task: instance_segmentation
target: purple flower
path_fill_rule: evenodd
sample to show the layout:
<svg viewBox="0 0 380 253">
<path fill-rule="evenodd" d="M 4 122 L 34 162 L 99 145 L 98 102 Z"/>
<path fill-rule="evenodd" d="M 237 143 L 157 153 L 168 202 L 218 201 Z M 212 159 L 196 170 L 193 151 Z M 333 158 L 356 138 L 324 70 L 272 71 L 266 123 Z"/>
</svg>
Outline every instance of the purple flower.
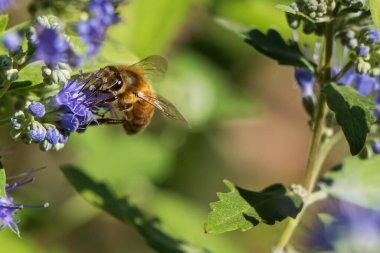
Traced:
<svg viewBox="0 0 380 253">
<path fill-rule="evenodd" d="M 103 24 L 104 26 L 108 26 L 118 22 L 119 21 L 119 17 L 117 13 L 115 11 L 112 0 L 91 0 L 88 4 L 87 8 L 92 15 L 93 17 L 97 19 L 99 23 Z"/>
<path fill-rule="evenodd" d="M 6 197 L 0 197 L 0 219 L 1 223 L 0 230 L 4 230 L 7 226 L 11 231 L 20 236 L 20 232 L 18 226 L 20 219 L 16 215 L 18 210 L 25 208 L 45 208 L 49 206 L 48 202 L 42 205 L 35 206 L 35 205 L 13 204 L 13 198 L 9 195 L 9 191 L 10 191 L 16 188 L 32 182 L 34 181 L 34 177 L 30 175 L 33 171 L 27 175 L 24 179 L 19 182 L 9 185 L 5 185 Z"/>
<path fill-rule="evenodd" d="M 118 22 L 120 19 L 114 8 L 115 1 L 109 0 L 92 0 L 87 4 L 87 9 L 91 14 L 91 19 L 77 23 L 77 31 L 82 41 L 86 43 L 87 47 L 87 55 L 92 56 L 98 52 L 100 48 L 101 44 L 105 37 L 106 32 L 109 26 Z"/>
<path fill-rule="evenodd" d="M 52 144 L 57 144 L 59 140 L 61 134 L 60 133 L 57 129 L 53 127 L 49 127 L 46 132 L 46 136 L 45 137 L 48 142 Z"/>
<path fill-rule="evenodd" d="M 360 45 L 358 48 L 358 55 L 362 57 L 368 57 L 369 55 L 370 50 L 368 46 Z"/>
<path fill-rule="evenodd" d="M 68 45 L 66 41 L 62 35 L 58 34 L 56 30 L 49 28 L 44 27 L 40 25 L 36 25 L 36 37 L 34 42 L 36 47 L 36 51 L 35 54 L 36 60 L 41 60 L 50 65 L 54 66 L 60 62 L 67 60 L 67 53 Z"/>
<path fill-rule="evenodd" d="M 21 45 L 21 41 L 22 39 L 20 35 L 16 32 L 11 32 L 6 34 L 5 34 L 3 38 L 3 43 L 6 48 L 10 51 L 13 52 L 19 49 Z"/>
<path fill-rule="evenodd" d="M 92 20 L 80 22 L 77 25 L 77 31 L 80 36 L 81 40 L 85 42 L 87 47 L 87 54 L 88 56 L 92 56 L 96 54 L 99 50 L 101 46 L 101 42 L 104 40 L 105 34 L 105 28 L 98 24 L 97 20 L 93 19 Z"/>
<path fill-rule="evenodd" d="M 59 126 L 68 132 L 74 132 L 78 129 L 79 125 L 79 120 L 74 114 L 70 113 L 64 113 L 66 114 L 62 114 L 60 119 L 58 122 Z"/>
<path fill-rule="evenodd" d="M 13 1 L 11 0 L 0 0 L 0 13 L 3 13 L 12 3 L 13 5 Z"/>
<path fill-rule="evenodd" d="M 355 80 L 355 87 L 362 96 L 367 96 L 379 90 L 379 86 L 378 81 L 379 83 L 379 78 L 377 77 L 372 77 L 367 74 L 358 74 L 357 72 Z"/>
<path fill-rule="evenodd" d="M 372 149 L 375 154 L 380 154 L 380 140 L 376 140 L 374 141 L 373 141 L 371 145 Z"/>
<path fill-rule="evenodd" d="M 59 120 L 57 122 L 58 126 L 68 132 L 76 131 L 79 127 L 84 128 L 94 120 L 96 123 L 95 115 L 99 115 L 98 112 L 99 107 L 96 104 L 96 102 L 103 99 L 101 96 L 95 96 L 88 88 L 84 88 L 86 85 L 94 76 L 90 77 L 82 82 L 78 82 L 79 74 L 75 79 L 70 82 L 67 82 L 63 87 L 57 94 L 50 98 L 49 106 L 57 110 Z"/>
<path fill-rule="evenodd" d="M 309 70 L 300 68 L 295 68 L 295 78 L 297 82 L 297 83 L 301 89 L 303 98 L 304 97 L 312 97 L 314 94 L 313 87 L 315 83 L 316 80 L 314 76 Z"/>
<path fill-rule="evenodd" d="M 374 43 L 379 42 L 379 34 L 376 28 L 375 28 L 369 32 L 368 35 L 367 41 L 370 43 Z"/>
<path fill-rule="evenodd" d="M 29 135 L 31 139 L 35 142 L 39 142 L 38 143 L 44 140 L 46 135 L 46 129 L 40 124 L 36 122 L 33 122 L 32 124 L 32 128 L 29 132 Z"/>
<path fill-rule="evenodd" d="M 39 118 L 43 117 L 45 114 L 45 106 L 39 102 L 33 102 L 28 106 L 28 110 L 34 117 Z"/>
</svg>

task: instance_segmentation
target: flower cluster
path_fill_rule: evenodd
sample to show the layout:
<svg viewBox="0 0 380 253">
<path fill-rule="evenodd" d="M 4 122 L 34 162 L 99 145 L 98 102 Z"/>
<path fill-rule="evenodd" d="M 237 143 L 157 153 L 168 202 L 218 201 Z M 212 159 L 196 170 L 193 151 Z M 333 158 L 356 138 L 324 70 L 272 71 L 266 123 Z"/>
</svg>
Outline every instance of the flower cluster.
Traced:
<svg viewBox="0 0 380 253">
<path fill-rule="evenodd" d="M 109 26 L 117 23 L 120 19 L 116 11 L 114 6 L 118 4 L 118 1 L 112 0 L 91 0 L 87 6 L 87 10 L 91 17 L 77 24 L 77 31 L 82 41 L 86 43 L 87 47 L 87 55 L 92 56 L 98 52 L 100 48 L 101 44 L 105 37 L 106 32 Z"/>
<path fill-rule="evenodd" d="M 368 7 L 365 0 L 298 0 L 289 6 L 297 13 L 308 16 L 311 20 L 315 20 L 315 22 L 302 18 L 302 16 L 292 13 L 287 13 L 287 19 L 289 26 L 293 29 L 298 29 L 302 20 L 304 34 L 315 33 L 322 36 L 323 26 L 323 22 L 318 22 L 327 18 L 340 19 L 335 28 L 334 26 L 336 37 L 341 39 L 342 44 L 352 50 L 352 54 L 357 72 L 364 74 L 368 73 L 372 76 L 376 76 L 380 75 L 380 47 L 379 36 L 377 31 L 371 23 L 368 14 Z M 351 13 L 356 17 L 353 22 L 349 20 L 350 15 L 340 15 L 340 13 L 348 14 Z"/>
<path fill-rule="evenodd" d="M 45 208 L 49 206 L 49 204 L 45 203 L 41 205 L 33 205 L 17 204 L 13 203 L 13 198 L 9 194 L 10 191 L 14 189 L 27 184 L 33 182 L 35 178 L 28 173 L 27 177 L 19 182 L 14 183 L 10 185 L 5 185 L 6 197 L 0 197 L 0 219 L 1 223 L 0 230 L 2 230 L 8 227 L 10 230 L 20 236 L 20 232 L 18 226 L 20 219 L 16 216 L 18 210 L 25 208 Z"/>
<path fill-rule="evenodd" d="M 97 123 L 95 115 L 102 116 L 108 109 L 107 105 L 96 105 L 102 98 L 98 96 L 93 96 L 93 94 L 85 85 L 94 77 L 91 77 L 79 83 L 79 74 L 75 79 L 70 82 L 66 82 L 61 90 L 55 95 L 47 99 L 43 104 L 39 102 L 30 102 L 25 106 L 24 110 L 17 111 L 11 119 L 11 137 L 16 140 L 21 140 L 25 143 L 29 144 L 34 143 L 39 143 L 41 149 L 45 151 L 54 150 L 60 150 L 66 142 L 70 133 L 84 129 L 92 122 Z"/>
</svg>

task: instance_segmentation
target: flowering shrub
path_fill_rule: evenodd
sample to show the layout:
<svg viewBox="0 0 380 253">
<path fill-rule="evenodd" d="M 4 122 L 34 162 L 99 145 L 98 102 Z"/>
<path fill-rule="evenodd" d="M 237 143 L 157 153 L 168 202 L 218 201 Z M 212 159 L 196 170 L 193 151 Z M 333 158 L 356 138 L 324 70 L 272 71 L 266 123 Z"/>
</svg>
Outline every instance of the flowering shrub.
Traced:
<svg viewBox="0 0 380 253">
<path fill-rule="evenodd" d="M 380 155 L 380 43 L 379 34 L 380 0 L 297 0 L 292 4 L 275 6 L 287 22 L 289 37 L 284 31 L 252 29 L 221 18 L 219 23 L 243 36 L 246 45 L 283 65 L 289 66 L 300 93 L 300 101 L 308 118 L 307 126 L 312 134 L 303 183 L 286 184 L 274 183 L 259 191 L 253 191 L 238 186 L 228 180 L 223 180 L 230 192 L 217 194 L 219 200 L 210 204 L 211 210 L 204 225 L 205 237 L 234 230 L 246 231 L 261 224 L 272 226 L 286 220 L 287 224 L 271 252 L 349 252 L 350 248 L 357 252 L 374 252 L 378 250 L 380 198 L 378 186 Z M 61 1 L 33 1 L 29 9 L 34 20 L 8 27 L 8 16 L 4 13 L 18 3 L 0 0 L 0 32 L 1 36 L 0 63 L 0 123 L 15 142 L 38 145 L 40 150 L 52 153 L 62 150 L 77 133 L 82 133 L 92 125 L 99 125 L 106 120 L 105 115 L 116 114 L 108 100 L 114 101 L 117 97 L 113 92 L 100 92 L 94 84 L 103 85 L 105 81 L 98 75 L 101 67 L 123 64 L 116 40 L 108 40 L 108 31 L 124 22 L 118 10 L 125 2 L 118 0 Z M 177 94 L 186 91 L 186 83 L 190 83 L 193 97 L 178 95 L 180 100 L 187 102 L 199 110 L 193 116 L 197 133 L 187 136 L 178 134 L 170 138 L 165 131 L 156 138 L 144 136 L 145 146 L 139 142 L 128 149 L 117 147 L 118 137 L 101 146 L 104 155 L 90 154 L 95 163 L 102 163 L 101 172 L 110 177 L 110 171 L 119 167 L 126 171 L 121 163 L 113 163 L 116 156 L 122 156 L 123 161 L 134 158 L 137 162 L 130 167 L 149 167 L 148 174 L 164 186 L 167 182 L 149 168 L 182 166 L 188 168 L 194 158 L 185 148 L 177 153 L 173 150 L 191 137 L 203 138 L 201 129 L 210 124 L 210 133 L 215 134 L 215 123 L 220 115 L 236 114 L 248 107 L 242 96 L 235 96 L 236 88 L 223 90 L 225 75 L 214 77 L 208 64 L 202 65 L 197 57 L 185 56 L 179 62 L 180 67 L 174 66 L 174 74 L 188 75 L 187 79 L 173 78 L 169 83 L 185 83 Z M 160 223 L 159 219 L 151 218 L 146 214 L 151 206 L 141 209 L 126 197 L 119 198 L 102 179 L 99 183 L 74 165 L 63 165 L 61 169 L 66 179 L 86 201 L 136 230 L 155 251 L 168 253 L 212 252 L 205 248 L 171 235 Z M 14 189 L 35 181 L 31 171 L 14 184 L 8 182 L 15 179 L 5 175 L 5 169 L 0 163 L 0 230 L 7 229 L 20 236 L 20 220 L 18 211 L 24 208 L 44 208 L 49 204 L 35 205 L 16 204 L 10 194 Z M 132 37 L 137 40 L 127 46 L 133 47 L 137 54 L 144 52 L 144 43 L 152 44 L 152 48 L 161 46 L 160 52 L 165 51 L 163 44 L 169 44 L 169 39 L 160 44 L 158 35 L 163 36 L 177 24 L 166 25 L 155 17 L 151 23 L 153 30 L 163 32 L 148 36 L 138 22 Z M 337 143 L 345 144 L 351 153 L 330 170 L 326 160 Z M 134 194 L 150 200 L 153 185 L 140 178 L 140 172 L 129 178 L 136 185 Z M 211 138 L 205 138 L 200 145 L 193 145 L 203 164 L 203 155 L 213 155 L 203 149 Z M 171 1 L 165 8 L 172 7 L 171 12 L 179 11 L 189 6 L 187 2 Z M 304 220 L 312 220 L 319 225 L 299 236 L 296 232 L 308 222 Z M 162 109 L 166 104 L 146 96 L 146 102 Z M 114 54 L 102 53 L 108 42 Z M 180 229 L 187 231 L 186 223 L 187 217 L 182 219 Z M 116 179 L 122 180 L 123 189 L 128 188 L 123 174 Z M 229 102 L 235 106 L 223 111 L 223 106 Z M 123 76 L 123 80 L 133 83 L 134 78 Z M 147 65 L 146 71 L 154 71 L 156 66 Z M 173 163 L 184 155 L 186 162 Z M 178 209 L 164 210 L 170 216 Z M 140 193 L 144 187 L 150 190 L 149 194 Z M 146 17 L 139 17 L 143 28 Z M 275 143 L 291 147 L 294 143 Z M 85 148 L 90 149 L 95 142 L 90 142 Z M 221 242 L 219 248 L 228 253 Z M 369 231 L 365 233 L 357 232 L 364 228 Z M 182 41 L 173 35 L 172 41 Z M 207 106 L 216 100 L 214 108 Z M 186 215 L 190 216 L 190 208 L 186 208 Z M 236 244 L 234 249 L 237 253 L 240 247 Z M 177 131 L 168 127 L 170 133 Z M 121 85 L 120 79 L 114 87 Z M 161 155 L 160 159 L 149 159 Z M 153 126 L 154 132 L 160 127 Z M 363 243 L 367 237 L 369 244 Z M 116 37 L 122 37 L 121 31 Z"/>
</svg>

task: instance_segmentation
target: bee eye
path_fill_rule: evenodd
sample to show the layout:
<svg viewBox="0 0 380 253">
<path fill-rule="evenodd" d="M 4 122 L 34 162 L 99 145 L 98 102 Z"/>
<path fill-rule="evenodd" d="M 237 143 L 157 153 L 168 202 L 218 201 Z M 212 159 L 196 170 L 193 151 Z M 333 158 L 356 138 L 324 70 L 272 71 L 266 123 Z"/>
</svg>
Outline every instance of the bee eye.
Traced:
<svg viewBox="0 0 380 253">
<path fill-rule="evenodd" d="M 123 84 L 121 80 L 120 79 L 116 81 L 110 88 L 111 90 L 116 91 L 120 90 L 122 88 Z"/>
</svg>

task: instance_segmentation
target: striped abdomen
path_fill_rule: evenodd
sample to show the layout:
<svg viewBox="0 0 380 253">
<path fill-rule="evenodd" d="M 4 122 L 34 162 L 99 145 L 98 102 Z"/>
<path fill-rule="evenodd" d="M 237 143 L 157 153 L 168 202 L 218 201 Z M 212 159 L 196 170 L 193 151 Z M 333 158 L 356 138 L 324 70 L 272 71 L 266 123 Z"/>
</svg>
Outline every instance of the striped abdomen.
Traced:
<svg viewBox="0 0 380 253">
<path fill-rule="evenodd" d="M 129 134 L 135 134 L 142 130 L 143 129 L 148 125 L 152 118 L 154 113 L 154 106 L 148 103 L 141 99 L 139 99 L 134 103 L 133 103 L 131 108 L 129 110 L 125 111 L 124 112 L 125 117 L 126 121 L 123 125 L 124 128 L 128 135 Z"/>
</svg>

